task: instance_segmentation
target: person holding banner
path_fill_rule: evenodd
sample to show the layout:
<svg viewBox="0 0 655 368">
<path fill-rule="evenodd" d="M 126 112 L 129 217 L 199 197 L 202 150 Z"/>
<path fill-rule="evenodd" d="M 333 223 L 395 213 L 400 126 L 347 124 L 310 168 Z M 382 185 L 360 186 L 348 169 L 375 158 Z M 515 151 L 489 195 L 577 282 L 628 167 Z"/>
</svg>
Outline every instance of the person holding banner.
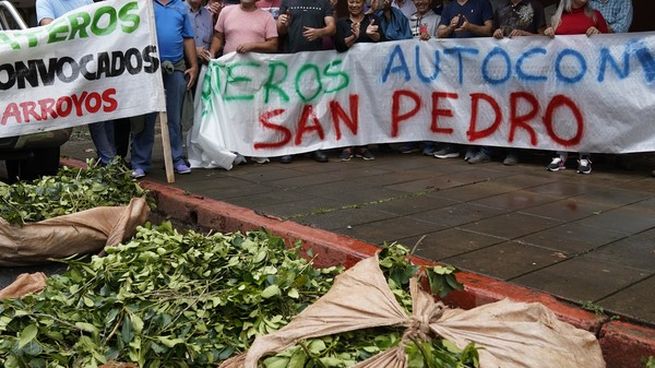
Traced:
<svg viewBox="0 0 655 368">
<path fill-rule="evenodd" d="M 114 121 L 107 121 L 89 124 L 88 128 L 98 156 L 101 165 L 106 165 L 110 163 L 116 155 L 116 150 L 114 142 Z M 41 26 L 49 24 L 66 13 L 81 7 L 88 5 L 93 4 L 94 0 L 70 0 L 66 1 L 54 0 L 36 0 L 37 23 Z"/>
<path fill-rule="evenodd" d="M 214 58 L 222 48 L 225 55 L 232 52 L 245 53 L 252 52 L 271 53 L 278 52 L 278 34 L 275 20 L 272 13 L 256 6 L 255 0 L 241 0 L 240 5 L 227 7 L 219 15 L 209 53 Z M 269 163 L 268 157 L 253 157 L 252 159 L 259 164 Z M 237 154 L 237 161 L 245 162 L 245 158 Z"/>
<path fill-rule="evenodd" d="M 632 0 L 591 0 L 590 3 L 592 8 L 599 11 L 603 16 L 608 24 L 610 31 L 614 33 L 624 33 L 628 32 L 632 22 L 633 14 Z"/>
<path fill-rule="evenodd" d="M 541 3 L 535 0 L 506 0 L 505 3 L 500 5 L 494 12 L 494 26 L 495 30 L 493 34 L 494 38 L 499 39 L 506 37 L 512 38 L 516 37 L 543 34 L 546 28 L 545 14 L 543 6 Z M 507 149 L 507 154 L 503 162 L 504 165 L 510 166 L 518 163 L 518 156 L 515 150 L 511 149 Z"/>
<path fill-rule="evenodd" d="M 380 21 L 379 27 L 385 36 L 385 40 L 396 40 L 411 39 L 412 35 L 408 18 L 397 8 L 392 6 L 392 0 L 380 0 L 381 3 L 378 10 L 375 13 Z"/>
<path fill-rule="evenodd" d="M 293 53 L 305 51 L 318 51 L 323 49 L 323 38 L 334 36 L 336 32 L 334 13 L 334 9 L 328 0 L 282 0 L 280 8 L 280 14 L 277 20 L 277 28 L 279 35 L 286 37 L 281 50 L 286 53 Z M 313 159 L 318 162 L 328 162 L 328 158 L 326 154 L 320 150 L 313 152 Z M 285 163 L 290 163 L 294 158 L 290 155 L 285 155 L 280 158 L 280 162 Z"/>
<path fill-rule="evenodd" d="M 561 1 L 552 19 L 552 25 L 543 32 L 548 36 L 552 38 L 558 35 L 568 35 L 585 34 L 589 37 L 597 34 L 610 32 L 608 26 L 603 16 L 599 11 L 592 8 L 588 0 L 561 0 Z M 546 168 L 548 171 L 555 172 L 565 169 L 565 164 L 568 157 L 568 152 L 557 152 Z M 580 174 L 590 174 L 592 170 L 590 156 L 588 153 L 580 153 L 579 156 L 577 172 Z"/>
<path fill-rule="evenodd" d="M 176 174 L 189 174 L 191 170 L 185 161 L 182 143 L 181 123 L 182 105 L 186 90 L 191 88 L 195 83 L 198 72 L 198 64 L 193 29 L 187 5 L 181 0 L 153 0 L 157 38 L 159 46 L 159 52 L 162 65 L 163 82 L 166 96 L 166 104 L 172 159 Z M 143 129 L 133 135 L 131 154 L 132 178 L 143 178 L 149 170 L 151 165 L 152 148 L 154 143 L 154 131 L 157 113 L 146 115 Z"/>
<path fill-rule="evenodd" d="M 340 52 L 344 52 L 351 48 L 354 44 L 362 42 L 367 43 L 383 41 L 384 36 L 379 27 L 380 19 L 375 15 L 371 13 L 364 14 L 364 6 L 365 0 L 348 0 L 348 6 L 349 16 L 338 20 L 336 24 L 336 33 L 335 42 L 336 50 Z M 349 161 L 355 156 L 360 157 L 367 161 L 376 159 L 375 157 L 365 145 L 360 147 L 348 147 L 343 149 L 339 157 L 341 161 Z"/>
<path fill-rule="evenodd" d="M 493 12 L 491 3 L 487 0 L 454 0 L 445 5 L 441 17 L 441 22 L 437 31 L 439 38 L 462 38 L 485 37 L 492 36 L 493 22 Z M 477 150 L 470 146 L 465 155 L 464 159 L 471 164 L 482 163 L 490 160 L 491 156 L 491 148 L 487 147 L 481 147 Z M 434 157 L 439 159 L 456 158 L 460 156 L 459 148 L 453 144 L 447 144 L 445 147 L 434 153 Z"/>
</svg>

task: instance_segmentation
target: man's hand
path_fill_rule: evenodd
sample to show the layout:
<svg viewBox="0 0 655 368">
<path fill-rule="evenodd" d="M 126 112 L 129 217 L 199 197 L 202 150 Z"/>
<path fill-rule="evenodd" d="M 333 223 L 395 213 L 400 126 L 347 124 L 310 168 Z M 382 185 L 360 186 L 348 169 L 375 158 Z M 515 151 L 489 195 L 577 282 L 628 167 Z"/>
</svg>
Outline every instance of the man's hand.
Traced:
<svg viewBox="0 0 655 368">
<path fill-rule="evenodd" d="M 503 39 L 504 37 L 504 35 L 502 29 L 499 28 L 495 30 L 493 34 L 493 37 L 497 39 Z"/>
<path fill-rule="evenodd" d="M 322 37 L 322 30 L 318 28 L 314 28 L 305 26 L 304 28 L 303 35 L 307 41 L 314 41 Z"/>
<path fill-rule="evenodd" d="M 455 31 L 456 32 L 469 31 L 469 26 L 470 24 L 465 16 L 462 15 L 460 16 L 463 20 L 460 27 L 456 28 Z"/>
<path fill-rule="evenodd" d="M 555 36 L 555 31 L 553 27 L 549 27 L 544 31 L 544 35 L 550 37 L 550 38 L 554 38 Z"/>
<path fill-rule="evenodd" d="M 198 58 L 206 62 L 210 62 L 208 61 L 212 58 L 210 52 L 205 48 L 201 47 L 197 47 L 196 50 L 196 51 Z"/>
<path fill-rule="evenodd" d="M 206 8 L 216 17 L 220 14 L 221 11 L 224 7 L 224 5 L 222 1 L 217 1 L 210 4 L 208 4 Z"/>
<path fill-rule="evenodd" d="M 251 51 L 254 49 L 254 45 L 251 43 L 242 43 L 244 44 L 240 44 L 236 49 L 237 53 L 239 53 L 243 54 Z"/>
<path fill-rule="evenodd" d="M 197 66 L 192 66 L 191 68 L 187 69 L 184 73 L 186 78 L 188 78 L 187 87 L 188 91 L 189 90 L 193 87 L 195 83 L 197 78 L 198 70 Z"/>
<path fill-rule="evenodd" d="M 289 14 L 282 14 L 278 16 L 278 21 L 281 26 L 288 27 L 289 25 L 290 18 Z"/>
<path fill-rule="evenodd" d="M 457 15 L 452 18 L 450 23 L 449 26 L 450 30 L 453 31 L 457 29 L 460 21 L 460 15 Z"/>
</svg>

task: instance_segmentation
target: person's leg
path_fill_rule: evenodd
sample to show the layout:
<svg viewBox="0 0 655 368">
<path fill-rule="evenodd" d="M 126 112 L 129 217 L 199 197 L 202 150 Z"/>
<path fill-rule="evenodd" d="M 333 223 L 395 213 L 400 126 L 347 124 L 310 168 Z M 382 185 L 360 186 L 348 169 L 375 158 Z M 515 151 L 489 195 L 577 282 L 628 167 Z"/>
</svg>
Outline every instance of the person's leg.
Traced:
<svg viewBox="0 0 655 368">
<path fill-rule="evenodd" d="M 113 121 L 107 121 L 105 122 L 99 122 L 87 125 L 91 136 L 91 137 L 96 149 L 98 157 L 101 163 L 105 165 L 110 163 L 116 155 L 116 151 L 114 146 L 113 131 Z"/>
<path fill-rule="evenodd" d="M 549 171 L 555 172 L 566 169 L 565 164 L 569 153 L 560 151 L 560 152 L 555 153 L 557 154 L 552 158 L 551 162 L 547 165 L 546 169 Z"/>
<path fill-rule="evenodd" d="M 141 170 L 147 173 L 150 169 L 152 152 L 152 148 L 154 143 L 154 130 L 157 113 L 152 113 L 147 115 L 146 115 L 143 128 L 141 131 L 133 135 L 131 147 L 131 165 L 134 170 Z"/>
<path fill-rule="evenodd" d="M 586 175 L 591 173 L 592 170 L 590 157 L 589 153 L 579 153 L 579 157 L 578 164 L 577 173 Z"/>
<path fill-rule="evenodd" d="M 183 165 L 188 170 L 184 157 L 182 142 L 181 123 L 181 113 L 184 96 L 186 89 L 186 81 L 182 72 L 176 71 L 173 74 L 164 74 L 164 87 L 166 91 L 166 101 L 168 122 L 172 159 L 174 165 L 179 172 Z"/>
<path fill-rule="evenodd" d="M 129 150 L 130 130 L 130 123 L 129 119 L 120 119 L 114 121 L 114 139 L 116 151 L 116 154 L 124 159 L 126 158 Z"/>
</svg>

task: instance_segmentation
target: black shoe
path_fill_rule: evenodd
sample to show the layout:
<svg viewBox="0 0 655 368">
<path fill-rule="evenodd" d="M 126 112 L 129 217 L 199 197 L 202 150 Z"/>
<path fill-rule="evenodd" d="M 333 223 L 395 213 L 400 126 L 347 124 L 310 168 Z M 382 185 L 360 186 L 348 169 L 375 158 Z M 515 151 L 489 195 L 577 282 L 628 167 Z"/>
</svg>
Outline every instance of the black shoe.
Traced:
<svg viewBox="0 0 655 368">
<path fill-rule="evenodd" d="M 313 151 L 312 157 L 315 161 L 325 163 L 323 162 L 328 162 L 329 160 L 327 156 L 323 151 L 319 150 L 318 150 L 314 152 Z"/>
<path fill-rule="evenodd" d="M 293 160 L 293 156 L 291 155 L 285 155 L 279 158 L 280 162 L 284 164 L 288 164 L 292 162 Z"/>
</svg>

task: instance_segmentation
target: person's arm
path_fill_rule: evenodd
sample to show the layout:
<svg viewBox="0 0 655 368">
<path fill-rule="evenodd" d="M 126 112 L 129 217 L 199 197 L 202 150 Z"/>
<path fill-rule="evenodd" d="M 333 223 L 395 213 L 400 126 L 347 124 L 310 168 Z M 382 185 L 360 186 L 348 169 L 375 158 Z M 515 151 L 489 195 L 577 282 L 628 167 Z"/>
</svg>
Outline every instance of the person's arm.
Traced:
<svg viewBox="0 0 655 368">
<path fill-rule="evenodd" d="M 339 52 L 344 52 L 348 50 L 355 42 L 358 36 L 358 32 L 357 28 L 355 24 L 351 24 L 343 19 L 339 19 L 336 24 L 335 45 L 335 49 Z"/>
<path fill-rule="evenodd" d="M 492 27 L 493 29 L 492 20 L 486 20 L 482 26 L 476 25 L 468 22 L 465 16 L 461 27 L 454 30 L 457 31 L 467 31 L 479 36 L 492 36 Z"/>
<path fill-rule="evenodd" d="M 278 47 L 278 38 L 274 37 L 266 40 L 262 42 L 258 42 L 246 43 L 239 45 L 236 50 L 239 53 L 256 52 L 269 53 L 273 53 L 277 51 Z"/>
<path fill-rule="evenodd" d="M 188 75 L 187 89 L 191 89 L 195 83 L 197 77 L 198 71 L 198 64 L 196 50 L 195 42 L 193 38 L 184 38 L 184 50 L 185 56 L 190 66 L 184 73 L 186 77 Z"/>
<path fill-rule="evenodd" d="M 451 17 L 447 14 L 442 13 L 441 23 L 439 25 L 437 29 L 437 38 L 448 38 L 456 29 L 459 22 L 460 16 L 458 15 Z"/>
<path fill-rule="evenodd" d="M 321 28 L 314 28 L 305 26 L 303 31 L 303 35 L 307 41 L 314 41 L 321 38 L 335 35 L 336 31 L 335 21 L 333 16 L 326 16 L 324 19 L 325 27 Z"/>
<path fill-rule="evenodd" d="M 288 14 L 288 7 L 285 1 L 283 1 L 280 7 L 280 13 L 277 19 L 276 23 L 277 31 L 279 35 L 286 35 L 288 32 L 288 28 L 290 24 L 291 19 L 290 18 L 290 14 Z"/>
<path fill-rule="evenodd" d="M 367 36 L 372 40 L 372 41 L 377 42 L 381 40 L 381 35 L 378 24 L 376 24 L 376 18 L 374 17 L 370 17 L 370 21 L 367 26 L 365 31 Z"/>
<path fill-rule="evenodd" d="M 216 58 L 218 53 L 221 49 L 223 47 L 224 39 L 224 34 L 216 31 L 213 36 L 209 52 L 211 57 L 212 58 Z"/>
<path fill-rule="evenodd" d="M 615 33 L 624 33 L 629 31 L 633 18 L 633 6 L 631 0 L 624 0 L 625 5 L 624 9 L 620 11 L 616 20 L 611 26 L 611 31 Z"/>
<path fill-rule="evenodd" d="M 36 0 L 36 13 L 39 26 L 44 26 L 53 22 L 56 17 L 55 17 L 53 9 L 45 1 L 41 0 Z"/>
</svg>

